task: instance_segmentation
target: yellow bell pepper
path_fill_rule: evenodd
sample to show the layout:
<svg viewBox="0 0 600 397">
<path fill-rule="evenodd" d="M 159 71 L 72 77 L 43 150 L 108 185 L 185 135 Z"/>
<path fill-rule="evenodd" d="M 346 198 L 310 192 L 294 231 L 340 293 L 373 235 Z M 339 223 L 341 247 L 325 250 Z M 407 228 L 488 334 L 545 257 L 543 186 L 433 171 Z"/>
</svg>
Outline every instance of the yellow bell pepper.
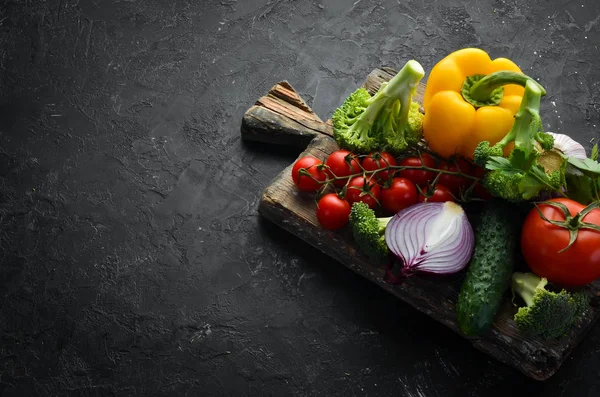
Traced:
<svg viewBox="0 0 600 397">
<path fill-rule="evenodd" d="M 466 48 L 451 53 L 435 65 L 428 78 L 424 95 L 423 106 L 425 114 L 423 122 L 423 135 L 431 150 L 446 158 L 456 154 L 472 159 L 474 150 L 479 142 L 488 141 L 493 145 L 502 139 L 510 130 L 523 96 L 525 82 L 532 79 L 523 74 L 519 67 L 509 59 L 499 58 L 492 60 L 485 51 L 475 48 Z"/>
</svg>

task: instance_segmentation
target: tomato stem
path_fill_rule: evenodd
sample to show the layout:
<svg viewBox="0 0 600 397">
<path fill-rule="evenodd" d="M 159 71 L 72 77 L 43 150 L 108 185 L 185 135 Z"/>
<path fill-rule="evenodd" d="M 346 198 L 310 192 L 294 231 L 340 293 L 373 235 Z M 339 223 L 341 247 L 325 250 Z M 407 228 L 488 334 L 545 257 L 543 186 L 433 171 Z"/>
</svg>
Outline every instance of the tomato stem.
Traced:
<svg viewBox="0 0 600 397">
<path fill-rule="evenodd" d="M 545 221 L 553 225 L 569 230 L 570 236 L 569 242 L 566 247 L 557 252 L 561 253 L 565 251 L 573 245 L 577 238 L 579 230 L 584 229 L 594 230 L 600 232 L 600 226 L 592 223 L 584 222 L 583 219 L 592 210 L 600 208 L 600 201 L 593 202 L 575 215 L 572 216 L 567 206 L 562 203 L 550 201 L 539 203 L 534 203 L 540 217 Z M 558 209 L 561 211 L 565 219 L 564 221 L 553 220 L 546 217 L 540 209 L 538 204 L 548 205 Z"/>
</svg>

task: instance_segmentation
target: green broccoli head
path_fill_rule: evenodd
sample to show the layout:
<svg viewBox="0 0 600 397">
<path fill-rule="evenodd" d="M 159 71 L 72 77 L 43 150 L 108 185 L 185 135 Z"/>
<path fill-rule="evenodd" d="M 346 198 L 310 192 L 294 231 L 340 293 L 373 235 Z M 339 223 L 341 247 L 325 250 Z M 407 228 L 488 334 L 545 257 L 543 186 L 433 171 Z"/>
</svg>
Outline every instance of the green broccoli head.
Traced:
<svg viewBox="0 0 600 397">
<path fill-rule="evenodd" d="M 554 144 L 553 136 L 542 131 L 541 117 L 539 113 L 541 96 L 546 92 L 536 83 L 532 81 L 527 81 L 523 98 L 511 129 L 505 137 L 493 145 L 487 141 L 480 142 L 473 153 L 475 163 L 491 171 L 486 177 L 484 184 L 492 195 L 512 201 L 525 201 L 536 197 L 541 193 L 549 192 L 554 193 L 559 192 L 564 184 L 566 167 L 562 167 L 562 157 L 557 160 L 548 155 Z M 504 150 L 511 142 L 514 146 L 508 158 L 504 157 Z M 554 167 L 547 167 L 551 163 L 559 165 Z"/>
<path fill-rule="evenodd" d="M 407 62 L 404 66 L 389 82 L 383 84 L 372 98 L 366 89 L 360 88 L 350 95 L 339 108 L 335 110 L 332 117 L 334 138 L 340 147 L 358 153 L 367 153 L 388 146 L 390 151 L 397 153 L 406 150 L 410 142 L 420 139 L 422 128 L 422 116 L 419 112 L 419 105 L 412 102 L 412 97 L 418 84 L 424 75 L 424 70 L 418 62 L 412 60 Z"/>
<path fill-rule="evenodd" d="M 484 178 L 483 184 L 492 196 L 504 199 L 513 202 L 520 202 L 530 200 L 537 197 L 541 194 L 551 193 L 560 190 L 563 185 L 563 173 L 559 170 L 548 173 L 540 166 L 536 164 L 526 172 L 515 169 L 508 171 L 505 169 L 495 169 L 487 173 Z"/>
<path fill-rule="evenodd" d="M 500 144 L 491 145 L 489 141 L 481 141 L 477 146 L 474 152 L 474 162 L 478 165 L 484 167 L 489 159 L 496 156 L 498 157 L 503 156 L 503 146 Z"/>
<path fill-rule="evenodd" d="M 520 189 L 521 183 L 525 175 L 521 173 L 509 173 L 499 170 L 494 170 L 489 172 L 488 172 L 484 178 L 483 184 L 492 196 L 504 199 L 508 201 L 515 202 L 523 201 L 523 194 Z"/>
<path fill-rule="evenodd" d="M 512 286 L 513 292 L 522 298 L 526 306 L 519 308 L 514 317 L 515 324 L 525 334 L 546 339 L 556 338 L 565 334 L 568 330 L 588 308 L 588 300 L 586 295 L 582 293 L 572 294 L 564 290 L 557 293 L 546 289 L 547 280 L 532 273 L 525 273 L 515 272 L 512 277 Z"/>
<path fill-rule="evenodd" d="M 355 152 L 368 152 L 374 149 L 378 143 L 377 136 L 373 134 L 366 121 L 362 116 L 369 105 L 371 96 L 367 90 L 363 88 L 359 88 L 346 98 L 343 104 L 333 112 L 332 118 L 334 138 L 340 147 Z"/>
<path fill-rule="evenodd" d="M 380 134 L 383 138 L 383 146 L 384 150 L 393 154 L 398 155 L 404 152 L 409 146 L 417 144 L 421 139 L 423 135 L 423 120 L 424 116 L 420 111 L 420 104 L 411 101 L 407 114 L 402 113 L 400 101 L 398 100 L 392 108 L 392 112 L 381 130 Z"/>
<path fill-rule="evenodd" d="M 554 148 L 554 137 L 551 135 L 547 133 L 539 131 L 535 136 L 535 139 L 541 146 L 544 151 L 548 151 Z"/>
<path fill-rule="evenodd" d="M 561 170 L 551 171 L 550 173 L 546 172 L 546 175 L 548 179 L 548 183 L 555 189 L 553 190 L 560 190 L 563 185 L 564 179 L 564 175 L 562 171 Z"/>
<path fill-rule="evenodd" d="M 366 204 L 362 202 L 356 202 L 352 205 L 349 222 L 352 234 L 358 247 L 364 253 L 372 260 L 378 263 L 382 263 L 389 256 L 389 250 L 385 241 L 384 231 L 391 218 L 377 218 L 375 212 Z"/>
<path fill-rule="evenodd" d="M 419 103 L 413 101 L 410 108 L 409 112 L 408 121 L 408 127 L 405 132 L 407 141 L 411 144 L 416 144 L 422 139 L 423 135 L 423 126 L 424 114 L 420 112 L 420 107 Z"/>
</svg>

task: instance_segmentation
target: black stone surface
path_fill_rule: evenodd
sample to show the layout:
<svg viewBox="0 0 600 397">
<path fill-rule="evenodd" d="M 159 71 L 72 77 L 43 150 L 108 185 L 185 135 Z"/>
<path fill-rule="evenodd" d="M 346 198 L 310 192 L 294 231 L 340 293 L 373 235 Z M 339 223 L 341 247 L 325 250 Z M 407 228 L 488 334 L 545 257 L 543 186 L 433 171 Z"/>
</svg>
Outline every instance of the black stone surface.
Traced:
<svg viewBox="0 0 600 397">
<path fill-rule="evenodd" d="M 600 330 L 598 324 L 552 379 L 538 383 L 476 351 L 468 342 L 256 215 L 261 190 L 299 154 L 291 150 L 241 142 L 239 129 L 242 114 L 277 81 L 288 80 L 324 120 L 373 68 L 383 65 L 397 67 L 410 58 L 418 59 L 428 71 L 446 53 L 465 46 L 480 46 L 496 56 L 508 56 L 547 87 L 543 118 L 547 130 L 571 134 L 589 148 L 600 124 L 600 3 L 593 1 L 482 1 L 250 0 L 196 1 L 122 0 L 4 0 L 0 11 L 0 396 L 477 396 L 490 395 L 599 396 Z"/>
</svg>

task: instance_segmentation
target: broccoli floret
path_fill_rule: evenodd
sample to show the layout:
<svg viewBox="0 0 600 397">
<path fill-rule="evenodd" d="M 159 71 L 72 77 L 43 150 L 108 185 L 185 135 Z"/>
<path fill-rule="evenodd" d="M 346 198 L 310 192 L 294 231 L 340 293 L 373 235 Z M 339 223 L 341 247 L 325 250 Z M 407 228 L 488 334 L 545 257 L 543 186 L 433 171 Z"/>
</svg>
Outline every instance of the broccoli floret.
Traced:
<svg viewBox="0 0 600 397">
<path fill-rule="evenodd" d="M 410 143 L 418 141 L 422 135 L 422 115 L 419 111 L 419 105 L 413 102 L 412 99 L 418 84 L 425 74 L 421 64 L 411 59 L 389 82 L 383 83 L 375 95 L 371 97 L 367 90 L 363 88 L 359 88 L 348 97 L 340 107 L 335 110 L 332 117 L 334 137 L 339 147 L 358 153 L 365 153 L 384 149 L 393 153 L 397 154 L 405 150 Z"/>
<path fill-rule="evenodd" d="M 483 180 L 483 184 L 491 195 L 513 202 L 519 202 L 542 197 L 546 194 L 552 195 L 561 190 L 564 183 L 564 170 L 547 171 L 539 164 L 535 164 L 526 171 L 521 170 L 510 165 L 506 166 L 501 163 L 497 163 L 493 158 L 489 164 L 493 170 L 487 173 Z M 507 163 L 510 160 L 504 159 Z"/>
<path fill-rule="evenodd" d="M 400 101 L 397 101 L 397 107 L 400 115 L 390 118 L 393 123 L 389 128 L 384 128 L 382 132 L 384 139 L 383 148 L 390 153 L 398 154 L 404 152 L 410 145 L 414 145 L 418 143 L 422 137 L 423 121 L 424 115 L 420 112 L 418 103 L 412 101 L 408 110 L 408 114 L 404 114 L 400 105 Z"/>
<path fill-rule="evenodd" d="M 545 91 L 536 83 L 528 80 L 522 101 L 511 130 L 502 140 L 493 145 L 488 141 L 483 141 L 479 143 L 474 152 L 473 156 L 476 163 L 491 171 L 484 178 L 484 185 L 493 196 L 513 201 L 522 201 L 532 199 L 542 192 L 559 190 L 564 182 L 564 169 L 546 170 L 539 160 L 543 153 L 552 149 L 554 144 L 553 136 L 541 131 L 542 125 L 539 112 L 541 97 Z M 502 157 L 505 147 L 511 143 L 515 145 L 508 158 Z"/>
<path fill-rule="evenodd" d="M 556 190 L 560 189 L 563 185 L 564 181 L 564 176 L 562 171 L 561 170 L 557 170 L 555 171 L 549 172 L 545 172 L 546 176 L 548 179 L 548 183 Z"/>
<path fill-rule="evenodd" d="M 525 175 L 521 173 L 507 173 L 499 171 L 490 171 L 484 178 L 483 184 L 490 194 L 496 197 L 500 197 L 506 200 L 514 202 L 521 201 L 523 197 L 523 193 L 520 191 L 519 187 Z"/>
<path fill-rule="evenodd" d="M 332 118 L 334 133 L 334 137 L 339 147 L 353 151 L 357 153 L 364 153 L 372 151 L 378 144 L 378 140 L 376 135 L 371 133 L 369 122 L 366 117 L 361 117 L 370 103 L 371 97 L 367 90 L 363 88 L 359 88 L 347 98 L 341 106 L 334 111 Z"/>
<path fill-rule="evenodd" d="M 489 158 L 503 156 L 503 147 L 497 144 L 491 146 L 489 141 L 481 141 L 477 146 L 474 152 L 474 162 L 484 168 Z"/>
<path fill-rule="evenodd" d="M 515 323 L 520 330 L 528 335 L 535 336 L 545 339 L 557 338 L 565 334 L 568 330 L 588 308 L 589 298 L 582 292 L 570 293 L 565 290 L 556 293 L 546 289 L 547 279 L 539 277 L 532 273 L 515 272 L 512 277 L 512 287 L 513 293 L 521 297 L 526 304 L 524 307 L 520 307 L 514 317 Z"/>
<path fill-rule="evenodd" d="M 543 132 L 538 132 L 535 137 L 536 142 L 540 144 L 543 151 L 548 151 L 554 148 L 554 137 L 551 135 L 547 133 Z"/>
<path fill-rule="evenodd" d="M 355 202 L 352 206 L 349 221 L 350 227 L 354 238 L 358 247 L 372 260 L 378 263 L 382 263 L 389 256 L 389 250 L 385 241 L 384 231 L 392 217 L 382 218 L 378 218 L 373 210 L 366 204 L 362 202 Z"/>
</svg>

